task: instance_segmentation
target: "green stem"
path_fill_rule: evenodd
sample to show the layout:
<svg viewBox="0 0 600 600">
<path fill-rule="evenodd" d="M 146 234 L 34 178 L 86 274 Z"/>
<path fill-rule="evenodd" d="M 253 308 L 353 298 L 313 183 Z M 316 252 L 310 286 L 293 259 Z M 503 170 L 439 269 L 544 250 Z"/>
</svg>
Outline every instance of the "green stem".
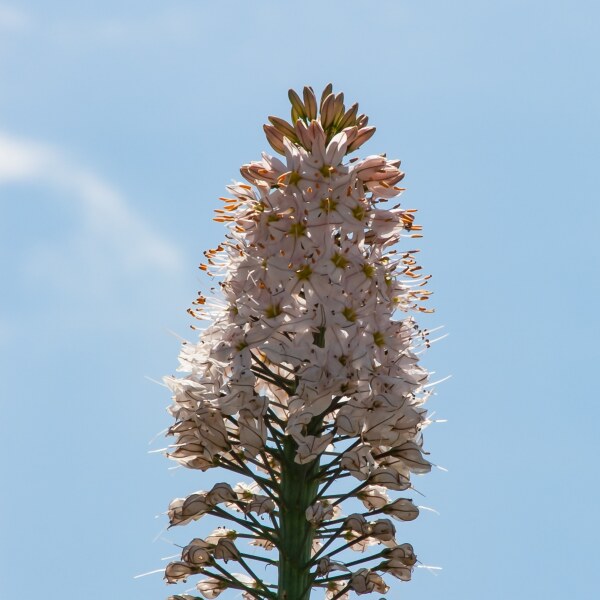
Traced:
<svg viewBox="0 0 600 600">
<path fill-rule="evenodd" d="M 310 570 L 308 566 L 310 561 L 314 532 L 307 520 L 305 513 L 307 508 L 314 503 L 318 484 L 314 477 L 319 465 L 318 459 L 310 463 L 301 465 L 294 462 L 297 447 L 292 437 L 286 436 L 284 440 L 284 456 L 282 457 L 280 486 L 281 490 L 279 519 L 280 533 L 280 549 L 278 591 L 278 600 L 310 600 Z"/>
</svg>

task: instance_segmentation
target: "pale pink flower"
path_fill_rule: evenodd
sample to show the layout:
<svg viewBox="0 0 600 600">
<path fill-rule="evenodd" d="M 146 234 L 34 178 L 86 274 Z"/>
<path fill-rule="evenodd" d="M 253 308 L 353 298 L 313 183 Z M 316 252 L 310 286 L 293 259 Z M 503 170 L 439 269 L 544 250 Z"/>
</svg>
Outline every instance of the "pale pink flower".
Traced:
<svg viewBox="0 0 600 600">
<path fill-rule="evenodd" d="M 241 484 L 218 483 L 208 491 L 173 500 L 168 511 L 170 526 L 187 524 L 208 513 L 245 532 L 220 527 L 204 540 L 195 539 L 183 549 L 182 561 L 167 566 L 168 580 L 177 581 L 212 562 L 237 560 L 244 569 L 248 566 L 233 540 L 240 537 L 261 550 L 279 549 L 281 524 L 295 508 L 295 500 L 285 507 L 276 494 L 294 488 L 301 509 L 295 519 L 305 520 L 319 577 L 347 567 L 334 560 L 336 544 L 361 552 L 381 543 L 390 547 L 380 568 L 403 581 L 410 578 L 416 558 L 410 544 L 396 545 L 394 524 L 388 518 L 370 519 L 382 513 L 402 522 L 415 519 L 420 512 L 411 500 L 391 498 L 391 492 L 411 489 L 411 477 L 431 471 L 421 436 L 427 424 L 428 371 L 419 364 L 420 351 L 429 345 L 429 332 L 419 329 L 409 311 L 423 311 L 428 277 L 423 275 L 405 238 L 420 237 L 413 212 L 397 203 L 387 208 L 383 203 L 402 194 L 400 162 L 376 153 L 361 159 L 345 157 L 371 138 L 375 130 L 355 104 L 346 109 L 343 96 L 327 86 L 319 103 L 311 88 L 305 88 L 301 97 L 291 90 L 292 121 L 270 116 L 264 131 L 277 156 L 267 153 L 240 168 L 247 183 L 232 182 L 214 219 L 229 227 L 224 242 L 206 253 L 201 269 L 218 282 L 210 299 L 200 293 L 190 312 L 202 325 L 199 342 L 185 342 L 179 358 L 181 376 L 164 378 L 174 397 L 169 412 L 176 422 L 167 432 L 173 439 L 167 455 L 183 467 L 204 471 L 219 467 L 255 481 Z M 228 586 L 241 590 L 244 598 L 269 596 L 254 577 L 220 573 L 227 581 L 209 577 L 198 584 L 199 593 L 212 599 Z M 346 579 L 327 583 L 325 596 L 332 598 L 349 584 L 357 594 L 388 591 L 376 569 L 361 569 Z M 358 498 L 368 511 L 339 519 L 345 501 Z M 319 496 L 311 486 L 323 489 L 340 477 L 355 489 L 346 495 L 334 488 Z M 289 480 L 288 470 L 301 474 L 296 483 Z"/>
</svg>

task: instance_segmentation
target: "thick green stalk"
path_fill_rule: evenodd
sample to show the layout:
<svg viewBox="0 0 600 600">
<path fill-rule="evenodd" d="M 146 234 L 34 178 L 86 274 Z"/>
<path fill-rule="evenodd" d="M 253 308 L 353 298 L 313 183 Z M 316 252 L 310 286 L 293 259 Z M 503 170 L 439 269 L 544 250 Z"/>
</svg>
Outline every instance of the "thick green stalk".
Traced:
<svg viewBox="0 0 600 600">
<path fill-rule="evenodd" d="M 278 600 L 308 600 L 310 596 L 310 577 L 309 564 L 314 534 L 314 529 L 306 518 L 305 511 L 315 500 L 317 489 L 317 482 L 315 478 L 319 465 L 318 459 L 302 466 L 294 462 L 296 445 L 291 436 L 284 439 L 284 459 L 281 466 L 280 547 L 278 591 Z"/>
</svg>

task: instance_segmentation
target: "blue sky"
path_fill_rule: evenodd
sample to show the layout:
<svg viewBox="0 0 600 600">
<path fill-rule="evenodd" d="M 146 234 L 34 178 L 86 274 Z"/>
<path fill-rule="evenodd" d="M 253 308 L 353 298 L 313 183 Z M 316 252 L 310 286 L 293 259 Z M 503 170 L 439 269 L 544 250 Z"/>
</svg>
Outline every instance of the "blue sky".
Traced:
<svg viewBox="0 0 600 600">
<path fill-rule="evenodd" d="M 180 337 L 191 337 L 186 309 L 205 283 L 196 271 L 204 249 L 218 243 L 225 231 L 210 219 L 226 184 L 238 177 L 239 165 L 259 158 L 266 146 L 261 127 L 268 114 L 287 116 L 287 88 L 332 83 L 371 117 L 379 132 L 360 153 L 385 152 L 404 161 L 405 205 L 417 208 L 424 228 L 421 262 L 432 275 L 434 314 L 425 324 L 444 325 L 449 335 L 423 359 L 440 377 L 453 374 L 431 401 L 432 411 L 449 422 L 426 431 L 433 461 L 447 468 L 417 481 L 427 500 L 441 515 L 426 514 L 400 531 L 399 539 L 412 542 L 424 563 L 444 567 L 437 576 L 420 569 L 411 583 L 393 587 L 389 599 L 498 600 L 508 598 L 597 598 L 598 476 L 597 390 L 598 198 L 600 8 L 594 1 L 410 1 L 250 2 L 155 1 L 0 1 L 0 263 L 4 282 L 0 302 L 1 405 L 0 598 L 41 595 L 46 599 L 165 598 L 170 592 L 157 575 L 134 580 L 132 576 L 161 567 L 160 558 L 177 552 L 167 540 L 184 543 L 194 532 L 163 533 L 169 499 L 209 486 L 213 478 L 176 469 L 160 455 L 147 454 L 151 438 L 169 424 L 167 390 L 149 381 L 174 372 Z"/>
</svg>

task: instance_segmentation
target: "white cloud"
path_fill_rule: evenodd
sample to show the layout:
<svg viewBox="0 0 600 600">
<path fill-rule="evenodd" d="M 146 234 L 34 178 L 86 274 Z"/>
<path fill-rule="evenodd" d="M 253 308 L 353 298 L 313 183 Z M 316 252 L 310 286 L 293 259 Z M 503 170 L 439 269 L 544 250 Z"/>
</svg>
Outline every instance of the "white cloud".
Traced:
<svg viewBox="0 0 600 600">
<path fill-rule="evenodd" d="M 13 7 L 3 3 L 0 3 L 0 31 L 22 31 L 28 29 L 32 22 L 30 16 L 26 13 Z"/>
<path fill-rule="evenodd" d="M 201 7 L 188 10 L 176 7 L 169 7 L 162 11 L 157 13 L 150 12 L 138 15 L 134 18 L 117 15 L 94 19 L 82 18 L 63 18 L 53 21 L 47 29 L 54 38 L 71 42 L 88 44 L 93 43 L 112 45 L 125 45 L 164 42 L 178 42 L 196 40 L 202 35 L 206 25 L 206 20 L 201 18 Z"/>
<path fill-rule="evenodd" d="M 7 239 L 0 239 L 0 256 L 6 257 L 4 277 L 11 283 L 0 300 L 0 350 L 10 347 L 17 335 L 44 336 L 48 339 L 74 339 L 91 331 L 124 331 L 132 327 L 135 320 L 155 317 L 181 290 L 183 258 L 180 249 L 158 232 L 130 206 L 122 194 L 92 171 L 71 160 L 55 146 L 8 135 L 0 131 L 0 209 L 5 230 L 10 233 Z"/>
<path fill-rule="evenodd" d="M 35 183 L 57 189 L 69 200 L 80 216 L 79 231 L 74 234 L 69 252 L 76 250 L 72 247 L 73 241 L 87 247 L 88 253 L 95 248 L 108 252 L 108 259 L 118 257 L 118 261 L 111 265 L 114 269 L 136 270 L 151 268 L 167 271 L 178 271 L 182 263 L 180 252 L 177 247 L 158 233 L 139 215 L 129 206 L 123 196 L 113 187 L 90 170 L 77 164 L 65 157 L 59 149 L 53 146 L 8 135 L 0 131 L 0 183 L 19 182 Z"/>
</svg>

